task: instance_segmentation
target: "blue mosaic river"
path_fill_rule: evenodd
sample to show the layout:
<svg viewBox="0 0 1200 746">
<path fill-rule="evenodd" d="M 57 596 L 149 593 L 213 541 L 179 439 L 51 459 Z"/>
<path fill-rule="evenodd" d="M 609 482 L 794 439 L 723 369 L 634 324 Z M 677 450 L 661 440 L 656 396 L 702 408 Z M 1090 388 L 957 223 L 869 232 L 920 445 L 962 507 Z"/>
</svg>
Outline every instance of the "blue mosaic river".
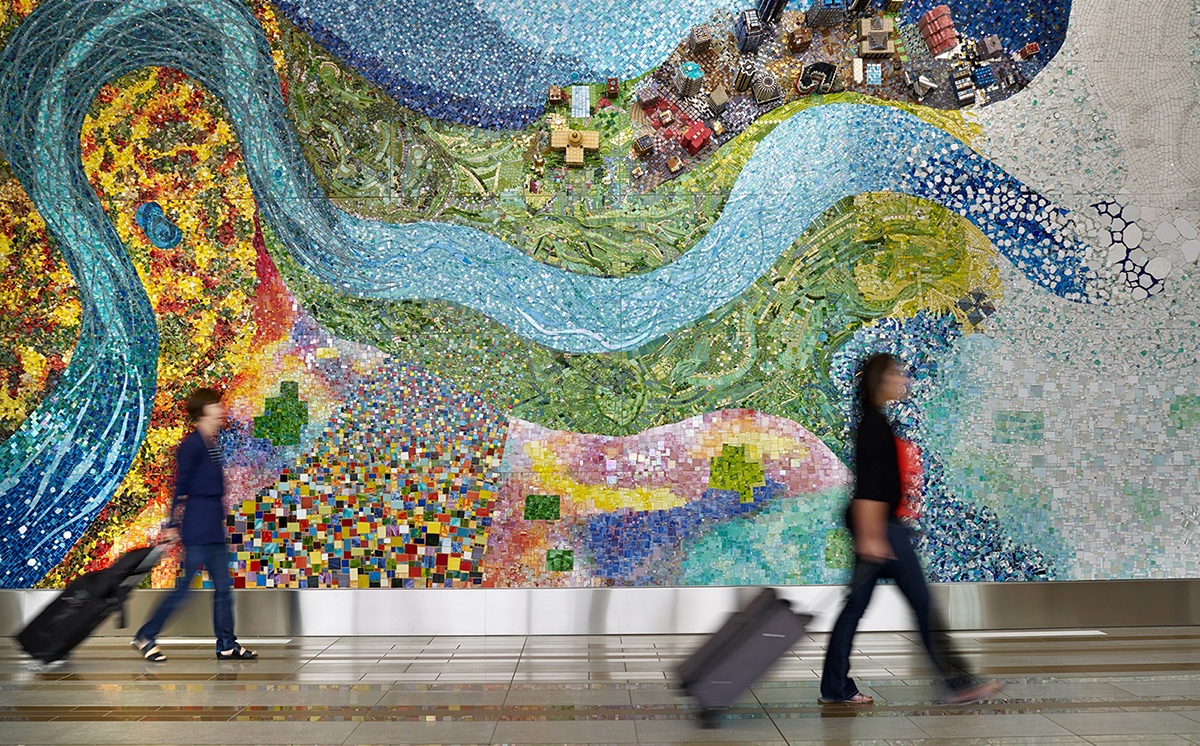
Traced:
<svg viewBox="0 0 1200 746">
<path fill-rule="evenodd" d="M 678 261 L 649 274 L 618 279 L 574 275 L 536 262 L 492 236 L 461 226 L 430 223 L 395 225 L 371 222 L 342 213 L 328 201 L 304 161 L 287 119 L 268 45 L 255 18 L 241 0 L 47 0 L 17 29 L 0 56 L 0 146 L 77 279 L 84 317 L 77 348 L 59 385 L 6 443 L 0 456 L 0 587 L 28 587 L 55 564 L 113 494 L 141 443 L 154 399 L 158 346 L 154 314 L 129 257 L 85 177 L 78 140 L 86 111 L 103 84 L 134 69 L 157 64 L 180 68 L 221 98 L 240 138 L 246 167 L 261 213 L 301 266 L 336 288 L 365 298 L 441 299 L 477 309 L 526 338 L 568 352 L 631 350 L 706 314 L 743 293 L 824 209 L 846 195 L 886 189 L 938 201 L 972 220 L 1029 279 L 1068 299 L 1087 298 L 1079 270 L 1080 245 L 1048 228 L 1062 212 L 948 135 L 897 109 L 858 105 L 825 106 L 807 110 L 782 124 L 757 149 L 712 231 Z"/>
</svg>

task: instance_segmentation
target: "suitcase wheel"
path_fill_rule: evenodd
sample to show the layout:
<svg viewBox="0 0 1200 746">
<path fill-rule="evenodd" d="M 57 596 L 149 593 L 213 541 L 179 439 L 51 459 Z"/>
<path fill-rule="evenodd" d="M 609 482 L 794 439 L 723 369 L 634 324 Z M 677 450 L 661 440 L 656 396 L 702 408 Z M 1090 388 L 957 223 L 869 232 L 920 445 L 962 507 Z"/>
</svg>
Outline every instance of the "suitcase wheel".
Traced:
<svg viewBox="0 0 1200 746">
<path fill-rule="evenodd" d="M 706 708 L 701 711 L 699 718 L 700 727 L 704 729 L 717 729 L 720 725 L 720 711 L 712 708 Z"/>
</svg>

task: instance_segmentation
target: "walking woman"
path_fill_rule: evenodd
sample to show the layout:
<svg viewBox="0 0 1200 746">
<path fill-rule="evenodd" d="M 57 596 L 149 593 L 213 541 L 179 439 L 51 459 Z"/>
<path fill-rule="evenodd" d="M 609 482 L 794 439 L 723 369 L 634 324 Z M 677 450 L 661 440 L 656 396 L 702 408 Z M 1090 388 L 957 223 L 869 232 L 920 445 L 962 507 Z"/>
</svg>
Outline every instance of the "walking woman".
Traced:
<svg viewBox="0 0 1200 746">
<path fill-rule="evenodd" d="M 851 647 L 858 625 L 870 601 L 877 579 L 892 578 L 913 609 L 924 648 L 945 680 L 951 703 L 968 703 L 989 698 L 1000 691 L 1002 683 L 982 682 L 949 660 L 950 648 L 941 639 L 935 641 L 931 623 L 931 599 L 915 549 L 913 532 L 901 519 L 915 518 L 913 506 L 904 499 L 904 482 L 919 481 L 919 473 L 912 473 L 916 459 L 913 445 L 896 437 L 883 409 L 886 404 L 907 397 L 908 379 L 894 356 L 877 353 L 864 362 L 858 377 L 859 418 L 855 440 L 855 480 L 853 496 L 845 518 L 853 539 L 856 558 L 847 600 L 829 639 L 822 678 L 820 703 L 873 704 L 872 698 L 861 693 L 849 675 Z"/>
<path fill-rule="evenodd" d="M 162 663 L 168 660 L 156 644 L 156 638 L 169 618 L 187 597 L 194 576 L 207 569 L 213 584 L 213 624 L 216 637 L 216 656 L 218 660 L 249 660 L 257 658 L 257 653 L 239 645 L 233 629 L 233 605 L 224 495 L 225 491 L 222 456 L 216 439 L 225 417 L 219 392 L 208 388 L 199 388 L 188 398 L 186 409 L 195 427 L 182 441 L 176 454 L 177 474 L 175 493 L 164 535 L 167 544 L 182 541 L 184 550 L 183 569 L 172 592 L 165 597 L 153 615 L 137 633 L 132 643 L 147 662 Z"/>
</svg>

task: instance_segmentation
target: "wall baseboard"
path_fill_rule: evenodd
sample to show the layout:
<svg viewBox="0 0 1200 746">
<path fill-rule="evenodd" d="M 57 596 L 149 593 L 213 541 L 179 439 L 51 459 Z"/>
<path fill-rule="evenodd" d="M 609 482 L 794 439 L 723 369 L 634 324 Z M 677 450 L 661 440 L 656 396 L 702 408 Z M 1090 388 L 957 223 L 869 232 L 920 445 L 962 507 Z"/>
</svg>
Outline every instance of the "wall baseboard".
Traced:
<svg viewBox="0 0 1200 746">
<path fill-rule="evenodd" d="M 318 636 L 664 634 L 710 633 L 730 613 L 747 602 L 758 589 L 751 587 L 691 587 L 683 588 L 497 589 L 448 590 L 439 589 L 235 590 L 237 633 L 246 636 Z M 1184 626 L 1200 624 L 1200 580 L 1141 580 L 1028 583 L 974 583 L 933 585 L 936 602 L 947 611 L 951 628 L 961 630 L 1045 629 L 1146 626 Z M 0 633 L 15 634 L 59 593 L 53 590 L 4 590 L 0 592 Z M 832 586 L 780 587 L 781 594 L 814 616 L 812 630 L 829 630 L 840 607 L 844 588 Z M 912 629 L 911 614 L 894 585 L 880 585 L 861 628 L 868 632 Z M 208 591 L 196 591 L 163 633 L 171 636 L 211 636 Z M 98 629 L 97 635 L 131 635 L 167 591 L 143 590 L 134 593 L 127 604 L 128 629 L 117 629 L 115 616 Z"/>
</svg>

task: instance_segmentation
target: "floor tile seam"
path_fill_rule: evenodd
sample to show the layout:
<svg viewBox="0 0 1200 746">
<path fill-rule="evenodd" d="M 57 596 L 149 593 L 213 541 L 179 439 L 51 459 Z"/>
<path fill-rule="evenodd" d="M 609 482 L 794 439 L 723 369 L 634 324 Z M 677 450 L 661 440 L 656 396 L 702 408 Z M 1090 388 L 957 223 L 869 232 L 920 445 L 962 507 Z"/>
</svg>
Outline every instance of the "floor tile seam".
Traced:
<svg viewBox="0 0 1200 746">
<path fill-rule="evenodd" d="M 1026 648 L 1052 646 L 1076 646 L 1121 647 L 1131 645 L 1164 644 L 1200 644 L 1200 636 L 1185 636 L 1181 637 L 1163 636 L 1102 636 L 1033 638 L 990 638 L 985 635 L 976 637 L 956 635 L 953 640 L 957 643 L 1000 648 Z"/>
<path fill-rule="evenodd" d="M 620 651 L 582 651 L 574 653 L 559 651 L 549 653 L 545 651 L 527 650 L 519 653 L 525 657 L 531 657 L 539 659 L 556 659 L 563 658 L 568 659 L 591 658 L 600 659 L 615 658 L 660 659 L 664 654 L 660 652 L 649 653 Z M 687 656 L 687 652 L 681 651 L 678 656 Z M 672 653 L 671 658 L 678 657 Z"/>
<path fill-rule="evenodd" d="M 632 656 L 653 658 L 668 655 L 685 655 L 695 649 L 689 648 L 681 648 L 677 650 L 645 649 L 631 650 L 619 648 L 528 648 L 523 650 L 510 650 L 505 652 L 519 652 L 523 655 L 532 655 L 549 657 L 558 656 L 578 657 L 583 656 Z M 481 652 L 476 650 L 466 652 Z"/>
<path fill-rule="evenodd" d="M 755 701 L 765 714 L 778 734 L 781 740 L 785 743 L 790 743 L 790 741 L 784 733 L 779 723 L 771 712 L 760 699 L 757 692 L 752 687 L 749 691 L 750 695 L 753 696 Z"/>
<path fill-rule="evenodd" d="M 265 698 L 272 693 L 276 691 L 277 684 L 272 684 L 259 693 L 259 696 L 250 702 L 244 704 L 244 706 L 249 706 L 254 704 L 254 702 L 261 700 Z"/>
<path fill-rule="evenodd" d="M 920 716 L 928 717 L 1032 715 L 1042 715 L 1048 712 L 1059 714 L 1079 714 L 1096 711 L 1117 713 L 1166 712 L 1171 711 L 1134 708 L 1127 709 L 1109 706 L 1081 706 L 1077 703 L 1064 703 L 1060 706 L 1047 706 L 1044 702 L 1035 704 L 1007 706 L 1002 704 L 965 706 L 943 705 L 898 705 L 878 704 L 869 707 L 856 709 L 847 708 L 848 712 L 838 715 L 831 715 L 828 709 L 815 705 L 801 705 L 794 707 L 782 707 L 778 705 L 765 705 L 768 714 L 784 716 L 819 716 L 823 719 L 838 718 Z"/>
<path fill-rule="evenodd" d="M 988 743 L 1028 743 L 1040 738 L 1048 738 L 1051 736 L 996 736 L 994 737 L 982 737 Z M 939 733 L 930 729 L 923 728 L 920 721 L 914 720 L 910 717 L 905 717 L 907 722 L 919 731 L 925 734 L 926 738 L 943 743 L 955 740 L 946 738 L 944 733 Z M 1046 717 L 1036 713 L 1031 716 L 1045 720 L 1047 724 L 1067 731 L 1067 733 L 1083 740 L 1081 736 L 1077 735 Z"/>
<path fill-rule="evenodd" d="M 1088 640 L 1068 641 L 1058 641 L 1028 644 L 1022 647 L 1012 649 L 1031 650 L 1118 650 L 1134 652 L 1172 647 L 1179 648 L 1200 648 L 1200 638 L 1183 640 L 1167 638 L 1161 639 L 1139 639 L 1089 638 Z M 1008 646 L 991 644 L 970 646 L 984 649 L 1005 650 Z"/>
<path fill-rule="evenodd" d="M 516 665 L 508 681 L 508 686 L 505 693 L 505 696 L 501 703 L 502 712 L 513 690 L 513 686 L 516 681 L 518 669 L 525 656 L 530 639 L 527 635 L 522 641 L 521 650 L 518 652 Z M 489 743 L 494 742 L 494 734 L 495 728 L 493 728 Z"/>
<path fill-rule="evenodd" d="M 657 716 L 678 716 L 684 719 L 697 713 L 700 709 L 687 705 L 655 704 L 555 705 L 545 706 L 504 704 L 459 706 L 447 705 L 382 706 L 378 705 L 303 705 L 279 709 L 262 709 L 249 706 L 141 707 L 84 707 L 66 708 L 46 706 L 31 706 L 1 715 L 6 721 L 20 716 L 74 715 L 152 715 L 177 719 L 207 715 L 261 719 L 261 715 L 275 712 L 280 720 L 290 720 L 289 715 L 306 721 L 316 714 L 339 715 L 362 713 L 391 713 L 398 719 L 454 718 L 459 715 L 497 714 L 501 720 L 521 721 L 548 718 L 565 721 L 653 719 Z M 845 713 L 816 705 L 781 706 L 777 703 L 765 704 L 756 700 L 755 704 L 744 703 L 734 708 L 734 713 L 743 716 L 761 715 L 765 717 L 811 715 L 832 719 L 853 719 L 862 717 L 995 715 L 1015 715 L 1052 713 L 1071 714 L 1099 710 L 1114 712 L 1174 712 L 1200 725 L 1200 721 L 1179 710 L 1150 710 L 1133 706 L 1118 707 L 1110 703 L 997 703 L 966 707 L 925 704 L 879 705 L 859 709 L 845 708 Z M 1200 702 L 1190 701 L 1179 706 L 1195 706 Z"/>
<path fill-rule="evenodd" d="M 315 669 L 306 670 L 302 667 L 291 672 L 255 672 L 249 669 L 235 673 L 186 672 L 136 675 L 121 672 L 77 674 L 46 681 L 42 680 L 29 682 L 31 686 L 20 691 L 51 690 L 57 687 L 79 687 L 94 683 L 111 683 L 183 685 L 236 682 L 269 687 L 287 682 L 298 673 L 307 674 L 317 673 Z M 1081 671 L 1058 671 L 1054 672 L 1023 670 L 1011 670 L 1004 671 L 1016 679 L 1027 679 L 1031 682 L 1046 678 L 1069 685 L 1075 683 L 1109 683 L 1119 687 L 1122 683 L 1194 682 L 1200 679 L 1190 670 L 1144 672 L 1139 676 L 1137 670 L 1117 672 L 1109 675 L 1097 675 L 1093 672 Z M 899 677 L 906 686 L 927 683 L 928 679 L 905 672 Z M 332 681 L 328 684 L 350 685 L 350 682 Z M 658 669 L 646 669 L 643 674 Z M 565 675 L 578 671 L 563 671 Z M 811 673 L 816 669 L 802 669 Z"/>
<path fill-rule="evenodd" d="M 1186 739 L 1183 735 L 1172 733 L 1143 733 L 1121 734 L 1080 734 L 1067 725 L 1054 720 L 1052 716 L 1046 716 L 1046 719 L 1058 726 L 1068 731 L 1071 735 L 1091 741 L 1091 739 L 1106 738 L 1110 739 L 1117 737 L 1127 739 L 1122 742 L 1133 743 L 1132 738 L 1139 738 L 1138 742 L 1143 741 L 1148 737 L 1165 736 L 1175 736 Z M 1111 739 L 1101 743 L 1114 743 Z M 1115 743 L 1120 743 L 1123 741 L 1116 741 Z"/>
<path fill-rule="evenodd" d="M 1192 669 L 1181 663 L 1169 663 L 1162 666 L 1131 666 L 1127 667 L 1115 666 L 1039 666 L 1035 667 L 1013 666 L 980 666 L 976 668 L 976 673 L 989 674 L 1007 674 L 1015 676 L 1085 676 L 1090 674 L 1099 679 L 1105 679 L 1114 676 L 1143 674 L 1148 675 L 1167 673 L 1187 673 L 1200 668 Z M 1086 670 L 1092 668 L 1099 670 Z"/>
</svg>

